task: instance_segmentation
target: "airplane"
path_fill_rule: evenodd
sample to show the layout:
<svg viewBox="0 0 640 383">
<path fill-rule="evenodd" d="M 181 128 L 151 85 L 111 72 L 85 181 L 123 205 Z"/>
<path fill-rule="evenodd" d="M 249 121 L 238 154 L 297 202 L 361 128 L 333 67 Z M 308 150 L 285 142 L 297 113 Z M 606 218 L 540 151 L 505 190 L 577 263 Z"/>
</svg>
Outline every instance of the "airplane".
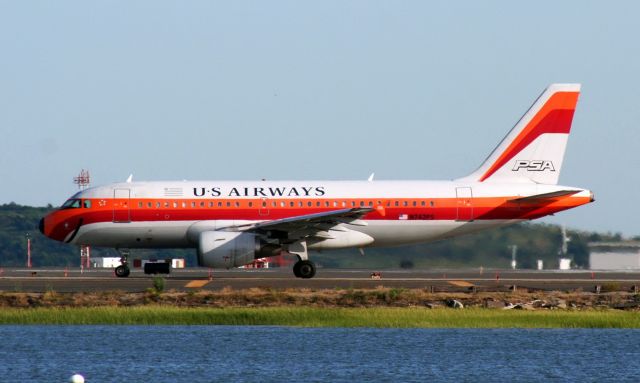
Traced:
<svg viewBox="0 0 640 383">
<path fill-rule="evenodd" d="M 129 248 L 196 248 L 199 265 L 214 268 L 240 267 L 260 258 L 289 254 L 298 257 L 292 272 L 298 278 L 313 278 L 317 268 L 309 258 L 309 250 L 315 250 L 393 246 L 428 242 L 535 219 L 593 202 L 594 194 L 590 190 L 557 185 L 581 84 L 552 84 L 544 91 L 481 165 L 469 175 L 450 181 L 385 181 L 369 179 L 360 181 L 220 181 L 135 182 L 130 178 L 126 182 L 88 188 L 73 195 L 61 207 L 45 216 L 40 222 L 40 231 L 49 238 L 71 244 L 117 248 L 121 255 L 121 264 L 114 269 L 117 277 L 126 277 L 131 273 L 128 262 Z"/>
</svg>

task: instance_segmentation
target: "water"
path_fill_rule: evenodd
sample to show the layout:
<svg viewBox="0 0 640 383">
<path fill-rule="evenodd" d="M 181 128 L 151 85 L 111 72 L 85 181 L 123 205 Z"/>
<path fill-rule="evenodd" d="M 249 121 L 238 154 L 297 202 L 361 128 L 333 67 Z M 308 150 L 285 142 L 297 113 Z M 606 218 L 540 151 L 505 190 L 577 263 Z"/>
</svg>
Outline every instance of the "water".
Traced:
<svg viewBox="0 0 640 383">
<path fill-rule="evenodd" d="M 0 381 L 66 382 L 73 373 L 80 372 L 90 382 L 284 382 L 420 382 L 443 381 L 469 382 L 496 381 L 519 382 L 546 381 L 616 382 L 640 380 L 640 330 L 608 330 L 569 329 L 531 330 L 509 329 L 490 330 L 460 329 L 318 329 L 275 327 L 191 326 L 0 326 Z"/>
</svg>

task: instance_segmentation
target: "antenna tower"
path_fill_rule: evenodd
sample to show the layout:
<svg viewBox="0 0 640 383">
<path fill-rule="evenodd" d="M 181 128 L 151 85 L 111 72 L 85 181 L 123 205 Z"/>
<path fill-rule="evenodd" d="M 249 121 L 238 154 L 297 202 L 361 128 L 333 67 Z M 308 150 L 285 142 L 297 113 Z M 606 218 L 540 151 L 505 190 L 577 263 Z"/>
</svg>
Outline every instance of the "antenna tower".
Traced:
<svg viewBox="0 0 640 383">
<path fill-rule="evenodd" d="M 73 182 L 78 185 L 78 189 L 82 190 L 86 189 L 90 184 L 90 175 L 88 170 L 82 169 L 78 176 L 74 177 Z M 85 268 L 90 268 L 90 247 L 87 245 L 80 245 L 80 257 L 81 271 Z"/>
<path fill-rule="evenodd" d="M 79 189 L 83 190 L 87 188 L 89 186 L 90 182 L 90 175 L 88 170 L 82 169 L 78 176 L 74 177 L 73 182 L 78 185 Z"/>
</svg>

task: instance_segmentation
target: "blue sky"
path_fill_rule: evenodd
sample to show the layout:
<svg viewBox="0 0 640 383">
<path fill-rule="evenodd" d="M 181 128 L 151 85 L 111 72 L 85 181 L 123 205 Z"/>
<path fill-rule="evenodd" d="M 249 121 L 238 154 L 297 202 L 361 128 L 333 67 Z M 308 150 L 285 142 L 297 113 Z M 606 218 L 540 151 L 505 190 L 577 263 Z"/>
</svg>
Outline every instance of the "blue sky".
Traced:
<svg viewBox="0 0 640 383">
<path fill-rule="evenodd" d="M 225 2 L 203 1 L 2 1 L 0 8 L 0 201 L 34 205 L 59 204 L 77 189 L 71 180 L 83 167 L 91 171 L 94 185 L 125 180 L 131 172 L 137 180 L 196 179 L 365 179 L 375 170 L 377 179 L 451 179 L 468 174 L 476 168 L 545 87 L 552 82 L 581 82 L 583 86 L 560 182 L 595 190 L 597 202 L 544 220 L 577 228 L 640 235 L 640 209 L 634 197 L 638 194 L 640 96 L 639 3 L 583 1 L 490 2 L 364 1 L 233 1 Z"/>
</svg>

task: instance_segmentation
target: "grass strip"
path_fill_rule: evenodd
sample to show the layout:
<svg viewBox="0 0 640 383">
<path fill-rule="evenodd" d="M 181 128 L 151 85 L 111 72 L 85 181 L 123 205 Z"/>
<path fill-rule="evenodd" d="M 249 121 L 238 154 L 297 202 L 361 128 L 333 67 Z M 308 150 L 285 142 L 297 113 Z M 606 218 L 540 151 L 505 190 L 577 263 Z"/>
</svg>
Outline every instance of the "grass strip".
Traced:
<svg viewBox="0 0 640 383">
<path fill-rule="evenodd" d="M 144 306 L 140 307 L 41 308 L 10 308 L 0 310 L 0 324 L 11 324 L 118 325 L 267 325 L 313 327 L 363 327 L 386 328 L 640 328 L 640 315 L 635 312 L 612 310 L 570 311 L 562 310 L 540 311 L 504 310 L 474 308 L 461 310 L 416 308 L 327 308 L 305 307 L 237 308 L 184 308 L 165 306 Z"/>
</svg>

